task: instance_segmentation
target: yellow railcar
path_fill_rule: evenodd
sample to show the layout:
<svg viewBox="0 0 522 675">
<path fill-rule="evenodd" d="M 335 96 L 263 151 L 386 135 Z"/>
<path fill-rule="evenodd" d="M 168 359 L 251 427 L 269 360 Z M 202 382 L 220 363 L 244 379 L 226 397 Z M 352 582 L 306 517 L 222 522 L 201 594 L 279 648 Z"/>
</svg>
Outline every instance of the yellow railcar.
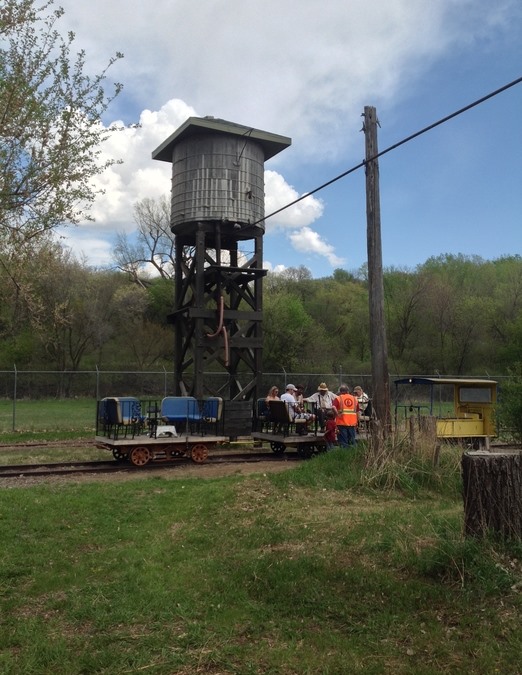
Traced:
<svg viewBox="0 0 522 675">
<path fill-rule="evenodd" d="M 490 439 L 496 436 L 496 429 L 494 413 L 497 399 L 497 382 L 489 379 L 420 377 L 411 377 L 395 380 L 395 424 L 400 426 L 401 422 L 413 416 L 420 418 L 429 416 L 436 418 L 436 436 L 442 439 L 466 441 L 475 446 L 489 446 Z"/>
</svg>

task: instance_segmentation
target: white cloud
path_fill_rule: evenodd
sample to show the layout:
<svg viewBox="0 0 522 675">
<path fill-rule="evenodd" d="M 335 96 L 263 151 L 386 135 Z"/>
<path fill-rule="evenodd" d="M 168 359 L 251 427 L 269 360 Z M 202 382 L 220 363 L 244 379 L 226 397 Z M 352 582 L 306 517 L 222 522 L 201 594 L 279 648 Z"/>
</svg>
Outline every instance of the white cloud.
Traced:
<svg viewBox="0 0 522 675">
<path fill-rule="evenodd" d="M 349 134 L 339 143 L 340 132 L 356 129 L 358 116 L 370 96 L 374 104 L 389 99 L 407 77 L 413 78 L 447 50 L 482 37 L 493 26 L 502 24 L 516 6 L 516 0 L 437 0 L 373 0 L 331 0 L 325 10 L 324 0 L 265 0 L 259 3 L 242 0 L 176 0 L 155 0 L 153 5 L 136 0 L 92 0 L 88 3 L 64 0 L 65 22 L 70 24 L 94 65 L 101 65 L 117 48 L 126 55 L 109 73 L 126 84 L 118 106 L 137 101 L 157 107 L 174 97 L 190 102 L 203 115 L 212 115 L 291 136 L 302 146 L 299 154 L 336 155 L 348 145 Z"/>
<path fill-rule="evenodd" d="M 301 196 L 294 188 L 286 182 L 282 175 L 272 170 L 265 170 L 265 214 L 268 218 L 266 222 L 267 231 L 276 228 L 294 228 L 309 225 L 323 214 L 323 203 L 318 199 L 312 196 L 304 198 L 299 202 L 270 218 L 270 214 L 290 204 Z"/>
<path fill-rule="evenodd" d="M 84 227 L 62 228 L 56 232 L 62 245 L 71 251 L 79 261 L 85 259 L 86 263 L 95 267 L 109 267 L 113 265 L 112 254 L 112 245 L 110 241 L 97 235 L 95 230 L 92 234 L 88 225 Z"/>
<path fill-rule="evenodd" d="M 308 227 L 305 227 L 300 230 L 291 232 L 287 235 L 296 250 L 306 254 L 313 254 L 325 257 L 329 264 L 333 267 L 341 267 L 346 261 L 342 258 L 336 255 L 334 247 L 323 240 L 319 234 Z"/>
<path fill-rule="evenodd" d="M 119 231 L 133 232 L 132 204 L 146 197 L 158 197 L 169 192 L 171 164 L 151 160 L 151 152 L 190 116 L 211 115 L 293 138 L 291 148 L 271 159 L 265 177 L 265 211 L 267 215 L 300 197 L 299 190 L 284 179 L 285 168 L 291 168 L 293 177 L 313 163 L 327 167 L 352 156 L 355 144 L 361 147 L 361 113 L 365 104 L 379 106 L 380 117 L 422 77 L 438 59 L 458 57 L 459 50 L 480 47 L 486 41 L 502 40 L 501 30 L 520 15 L 520 0 L 373 0 L 330 0 L 297 0 L 253 2 L 246 0 L 155 0 L 154 4 L 135 0 L 89 0 L 59 0 L 66 12 L 59 26 L 76 32 L 76 47 L 86 49 L 88 67 L 99 73 L 116 49 L 126 55 L 108 71 L 108 82 L 118 80 L 124 83 L 124 90 L 108 112 L 126 123 L 139 122 L 139 128 L 128 128 L 113 134 L 103 150 L 107 157 L 124 160 L 101 176 L 99 183 L 106 191 L 93 208 L 96 226 L 86 225 L 69 232 L 71 245 L 87 246 L 88 256 L 97 265 L 96 254 L 108 254 L 101 241 Z M 310 227 L 323 215 L 324 203 L 313 195 L 266 221 L 267 233 L 284 233 L 296 251 L 321 256 L 333 267 L 343 264 L 337 250 Z"/>
<path fill-rule="evenodd" d="M 117 229 L 129 232 L 135 228 L 132 216 L 133 204 L 147 197 L 156 198 L 168 193 L 170 189 L 171 164 L 153 161 L 151 157 L 152 151 L 189 117 L 196 114 L 192 108 L 180 100 L 170 100 L 157 111 L 146 110 L 141 113 L 138 126 L 124 127 L 120 121 L 109 124 L 119 129 L 113 132 L 103 146 L 102 159 L 122 160 L 123 164 L 115 164 L 97 178 L 94 184 L 106 192 L 96 200 L 92 215 L 100 225 L 110 223 L 117 224 Z"/>
<path fill-rule="evenodd" d="M 263 265 L 264 269 L 266 269 L 274 274 L 279 275 L 277 274 L 282 274 L 287 268 L 285 265 L 281 264 L 274 265 L 269 261 L 264 261 Z"/>
<path fill-rule="evenodd" d="M 284 229 L 292 246 L 297 252 L 324 257 L 332 267 L 340 267 L 346 261 L 342 258 L 336 255 L 334 247 L 326 243 L 320 235 L 308 226 L 314 222 L 322 215 L 324 207 L 323 202 L 314 196 L 310 196 L 303 199 L 296 204 L 267 219 L 266 223 L 267 233 L 277 230 Z M 280 174 L 274 171 L 269 170 L 265 172 L 265 215 L 268 216 L 279 209 L 284 207 L 301 197 L 294 187 L 288 184 Z M 279 273 L 285 269 L 285 265 L 280 265 Z"/>
</svg>

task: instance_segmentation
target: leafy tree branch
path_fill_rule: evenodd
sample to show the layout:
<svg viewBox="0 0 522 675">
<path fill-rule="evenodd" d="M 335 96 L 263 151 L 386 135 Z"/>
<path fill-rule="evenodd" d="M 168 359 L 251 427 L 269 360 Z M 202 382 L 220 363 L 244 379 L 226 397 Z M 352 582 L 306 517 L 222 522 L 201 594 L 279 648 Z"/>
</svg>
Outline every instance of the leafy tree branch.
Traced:
<svg viewBox="0 0 522 675">
<path fill-rule="evenodd" d="M 85 73 L 85 53 L 82 49 L 73 56 L 74 34 L 70 32 L 64 38 L 57 29 L 64 10 L 52 8 L 53 0 L 38 7 L 34 0 L 6 0 L 0 9 L 0 244 L 18 246 L 63 224 L 74 224 L 91 219 L 89 208 L 100 190 L 94 186 L 93 179 L 118 160 L 102 158 L 102 144 L 115 129 L 103 127 L 102 117 L 113 100 L 121 91 L 122 85 L 114 82 L 112 94 L 107 95 L 104 86 L 108 70 L 123 54 L 117 53 L 110 58 L 106 68 L 98 75 L 90 76 Z"/>
</svg>

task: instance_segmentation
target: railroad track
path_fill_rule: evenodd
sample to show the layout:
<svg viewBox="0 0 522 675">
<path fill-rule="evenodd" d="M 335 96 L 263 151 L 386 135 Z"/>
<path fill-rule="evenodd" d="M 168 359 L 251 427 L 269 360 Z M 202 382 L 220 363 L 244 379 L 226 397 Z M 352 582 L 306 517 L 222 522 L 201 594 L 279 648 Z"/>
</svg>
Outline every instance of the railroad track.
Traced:
<svg viewBox="0 0 522 675">
<path fill-rule="evenodd" d="M 302 460 L 298 455 L 290 454 L 284 456 L 265 453 L 231 453 L 209 456 L 207 462 L 200 465 L 193 463 L 191 459 L 184 457 L 174 459 L 154 461 L 142 467 L 137 467 L 127 462 L 118 462 L 114 460 L 104 461 L 47 463 L 8 465 L 0 466 L 0 478 L 43 478 L 51 476 L 62 476 L 80 474 L 96 474 L 126 472 L 144 472 L 163 467 L 174 468 L 172 467 L 189 465 L 202 466 L 236 463 L 275 462 L 290 462 Z"/>
<path fill-rule="evenodd" d="M 30 441 L 6 443 L 0 443 L 0 452 L 5 451 L 9 451 L 25 449 L 42 448 L 59 448 L 57 447 L 73 448 L 94 447 L 95 445 L 94 441 L 82 439 L 78 440 L 72 440 L 41 441 Z"/>
<path fill-rule="evenodd" d="M 47 463 L 11 465 L 0 466 L 0 478 L 20 478 L 35 477 L 39 478 L 43 477 L 65 475 L 71 475 L 83 473 L 110 473 L 125 470 L 132 470 L 135 468 L 130 465 L 123 466 L 114 461 L 73 462 Z"/>
</svg>

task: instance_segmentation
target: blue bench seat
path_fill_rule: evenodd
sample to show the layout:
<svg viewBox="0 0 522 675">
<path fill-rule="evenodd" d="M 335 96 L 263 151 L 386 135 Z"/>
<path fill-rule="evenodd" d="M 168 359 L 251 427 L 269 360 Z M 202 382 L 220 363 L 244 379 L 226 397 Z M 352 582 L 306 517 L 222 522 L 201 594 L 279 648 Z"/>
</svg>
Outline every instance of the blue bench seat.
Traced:
<svg viewBox="0 0 522 675">
<path fill-rule="evenodd" d="M 160 410 L 160 419 L 167 424 L 173 424 L 185 422 L 191 423 L 200 422 L 202 417 L 197 399 L 193 397 L 187 396 L 182 397 L 170 396 L 162 399 Z"/>
</svg>

